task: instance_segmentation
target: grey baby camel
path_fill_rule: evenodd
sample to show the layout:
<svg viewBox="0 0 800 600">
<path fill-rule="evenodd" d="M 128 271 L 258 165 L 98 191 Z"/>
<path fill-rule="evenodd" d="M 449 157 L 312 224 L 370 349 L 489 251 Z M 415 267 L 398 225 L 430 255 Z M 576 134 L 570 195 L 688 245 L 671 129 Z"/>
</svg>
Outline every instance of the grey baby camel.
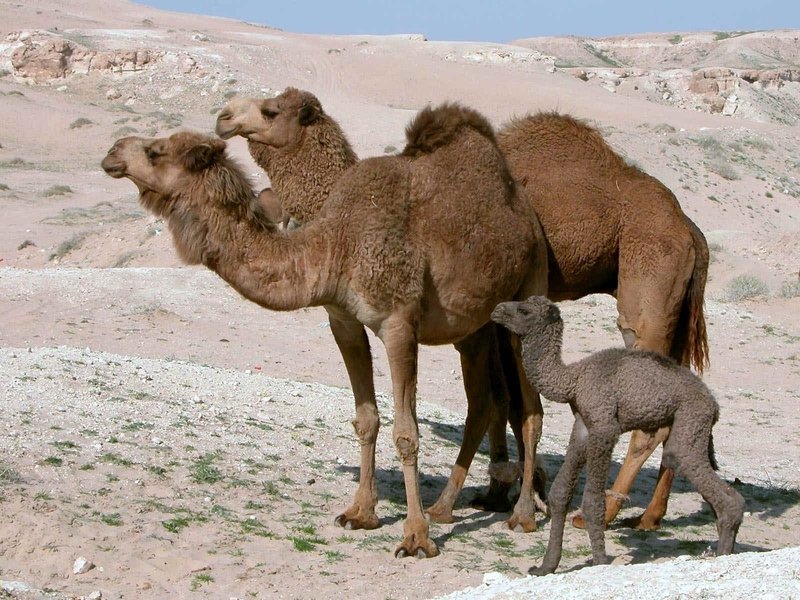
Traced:
<svg viewBox="0 0 800 600">
<path fill-rule="evenodd" d="M 544 297 L 535 296 L 521 302 L 499 303 L 491 318 L 521 337 L 524 368 L 528 377 L 544 396 L 553 401 L 570 404 L 575 420 L 564 462 L 549 492 L 551 527 L 548 545 L 542 566 L 530 570 L 535 575 L 554 573 L 560 561 L 566 515 L 581 467 L 588 465 L 582 507 L 595 565 L 607 563 L 604 536 L 604 493 L 613 447 L 622 433 L 633 430 L 655 430 L 664 426 L 673 427 L 663 450 L 663 463 L 689 479 L 716 514 L 719 539 L 717 555 L 732 553 L 744 510 L 744 498 L 716 474 L 713 454 L 712 427 L 718 417 L 718 405 L 705 384 L 688 369 L 661 355 L 652 352 L 609 348 L 567 366 L 561 359 L 563 324 L 558 307 Z"/>
</svg>

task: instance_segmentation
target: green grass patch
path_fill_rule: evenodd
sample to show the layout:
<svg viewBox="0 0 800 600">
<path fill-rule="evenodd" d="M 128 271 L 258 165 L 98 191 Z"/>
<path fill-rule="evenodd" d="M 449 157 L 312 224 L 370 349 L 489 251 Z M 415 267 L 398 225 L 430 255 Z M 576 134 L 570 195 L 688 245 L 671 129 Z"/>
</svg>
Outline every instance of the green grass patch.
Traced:
<svg viewBox="0 0 800 600">
<path fill-rule="evenodd" d="M 51 197 L 74 193 L 70 186 L 66 185 L 54 185 L 42 192 L 43 197 Z"/>
</svg>

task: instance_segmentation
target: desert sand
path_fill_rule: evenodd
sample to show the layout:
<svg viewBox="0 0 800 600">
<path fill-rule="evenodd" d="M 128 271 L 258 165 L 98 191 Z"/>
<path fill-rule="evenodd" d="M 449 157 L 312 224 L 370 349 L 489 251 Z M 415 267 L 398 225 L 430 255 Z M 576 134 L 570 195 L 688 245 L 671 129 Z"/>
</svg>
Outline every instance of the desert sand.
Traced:
<svg viewBox="0 0 800 600">
<path fill-rule="evenodd" d="M 212 132 L 216 113 L 232 95 L 276 95 L 288 85 L 311 90 L 344 128 L 360 157 L 391 154 L 404 146 L 404 127 L 417 110 L 434 101 L 457 100 L 475 107 L 497 123 L 536 110 L 562 110 L 594 123 L 618 152 L 669 186 L 708 239 L 712 257 L 705 306 L 712 365 L 704 377 L 723 409 L 714 433 L 720 473 L 744 495 L 748 503 L 734 558 L 706 558 L 717 539 L 713 513 L 686 481 L 678 477 L 661 531 L 639 532 L 615 522 L 606 535 L 609 554 L 628 566 L 602 567 L 610 598 L 639 581 L 664 592 L 678 578 L 688 598 L 760 593 L 751 571 L 762 568 L 777 597 L 800 597 L 795 547 L 800 546 L 800 320 L 800 70 L 798 31 L 646 34 L 605 39 L 535 38 L 508 44 L 430 42 L 421 33 L 383 37 L 303 35 L 238 21 L 165 12 L 118 0 L 41 1 L 2 5 L 0 37 L 0 412 L 0 578 L 4 595 L 17 598 L 294 598 L 346 596 L 364 598 L 498 597 L 512 582 L 528 582 L 549 597 L 592 583 L 586 532 L 567 528 L 564 559 L 556 575 L 533 581 L 525 577 L 543 553 L 550 527 L 541 514 L 537 533 L 511 533 L 503 515 L 475 511 L 468 502 L 487 480 L 485 446 L 474 463 L 452 525 L 434 525 L 431 533 L 443 553 L 430 561 L 393 558 L 405 512 L 403 484 L 391 438 L 391 391 L 383 346 L 372 338 L 382 429 L 378 444 L 379 530 L 346 532 L 332 523 L 355 489 L 359 450 L 351 427 L 354 400 L 322 308 L 275 314 L 248 303 L 208 270 L 180 265 L 163 223 L 146 215 L 130 182 L 110 180 L 98 165 L 115 139 L 127 135 L 165 136 L 181 127 Z M 433 347 L 420 352 L 419 405 L 423 502 L 432 504 L 444 484 L 458 448 L 466 408 L 457 355 L 451 347 Z M 563 304 L 566 361 L 621 343 L 613 297 L 594 296 Z M 560 465 L 571 427 L 569 408 L 546 401 L 541 455 L 552 478 Z M 621 517 L 636 516 L 648 502 L 661 457 L 657 452 L 644 467 Z M 238 137 L 227 144 L 260 188 L 269 183 Z M 698 565 L 733 580 L 731 585 L 704 586 Z M 96 566 L 83 574 L 72 572 L 80 556 Z M 615 451 L 614 475 L 627 446 L 625 437 Z"/>
</svg>

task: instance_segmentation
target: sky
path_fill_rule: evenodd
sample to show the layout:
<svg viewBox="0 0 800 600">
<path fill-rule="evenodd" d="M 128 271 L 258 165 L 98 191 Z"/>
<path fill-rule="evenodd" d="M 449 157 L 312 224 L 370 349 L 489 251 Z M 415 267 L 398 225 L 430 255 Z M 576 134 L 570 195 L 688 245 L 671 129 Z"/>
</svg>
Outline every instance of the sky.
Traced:
<svg viewBox="0 0 800 600">
<path fill-rule="evenodd" d="M 800 28 L 800 0 L 546 0 L 284 0 L 277 2 L 266 0 L 137 0 L 141 3 L 161 9 L 225 17 L 272 26 L 292 32 L 334 34 L 371 34 L 420 33 L 432 40 L 506 42 L 519 38 L 554 35 L 600 36 L 652 32 L 733 31 Z"/>
</svg>

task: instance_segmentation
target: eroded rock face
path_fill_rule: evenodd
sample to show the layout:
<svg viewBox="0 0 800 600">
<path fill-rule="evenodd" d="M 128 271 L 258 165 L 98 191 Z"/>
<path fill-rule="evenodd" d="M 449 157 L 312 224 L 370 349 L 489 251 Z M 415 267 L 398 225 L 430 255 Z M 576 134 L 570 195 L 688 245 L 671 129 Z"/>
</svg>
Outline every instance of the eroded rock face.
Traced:
<svg viewBox="0 0 800 600">
<path fill-rule="evenodd" d="M 141 70 L 161 59 L 165 53 L 146 49 L 107 51 L 91 50 L 63 38 L 54 38 L 43 34 L 13 33 L 8 36 L 7 41 L 17 41 L 22 43 L 11 54 L 11 62 L 15 75 L 33 80 L 38 83 L 44 83 L 56 79 L 61 79 L 73 74 L 87 74 L 94 71 L 128 72 Z"/>
</svg>

